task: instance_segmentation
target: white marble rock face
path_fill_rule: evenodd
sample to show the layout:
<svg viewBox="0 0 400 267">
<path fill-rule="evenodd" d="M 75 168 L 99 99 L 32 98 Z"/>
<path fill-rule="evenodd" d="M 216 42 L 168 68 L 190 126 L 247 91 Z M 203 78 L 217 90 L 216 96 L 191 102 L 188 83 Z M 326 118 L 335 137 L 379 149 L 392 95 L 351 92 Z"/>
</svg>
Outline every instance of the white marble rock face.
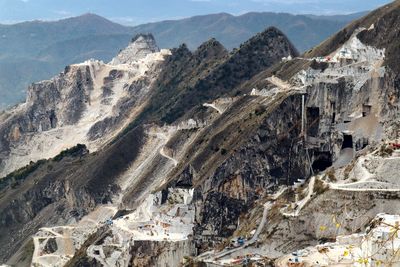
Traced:
<svg viewBox="0 0 400 267">
<path fill-rule="evenodd" d="M 154 38 L 151 34 L 146 35 L 138 35 L 134 38 L 132 40 L 128 47 L 122 50 L 110 63 L 112 65 L 125 64 L 129 64 L 135 61 L 140 60 L 145 58 L 148 54 L 158 52 L 159 49 Z"/>
</svg>

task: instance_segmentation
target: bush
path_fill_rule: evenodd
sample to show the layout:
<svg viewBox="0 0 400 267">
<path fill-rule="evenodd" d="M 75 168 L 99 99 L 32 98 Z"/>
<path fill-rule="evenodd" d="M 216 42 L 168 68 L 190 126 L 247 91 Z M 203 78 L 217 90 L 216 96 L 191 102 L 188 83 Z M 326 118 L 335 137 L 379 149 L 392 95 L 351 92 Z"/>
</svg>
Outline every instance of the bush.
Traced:
<svg viewBox="0 0 400 267">
<path fill-rule="evenodd" d="M 54 160 L 52 161 L 60 161 L 64 158 L 68 156 L 76 156 L 77 154 L 82 155 L 80 154 L 85 154 L 87 151 L 87 149 L 85 145 L 83 144 L 79 144 L 71 148 L 64 150 L 52 159 Z"/>
<path fill-rule="evenodd" d="M 320 195 L 327 191 L 329 189 L 328 185 L 327 185 L 322 181 L 318 179 L 315 180 L 314 188 L 314 192 L 318 195 Z"/>
<path fill-rule="evenodd" d="M 337 179 L 335 175 L 335 172 L 333 168 L 329 168 L 326 172 L 326 176 L 330 179 L 328 180 L 332 182 L 337 181 Z"/>
<path fill-rule="evenodd" d="M 377 153 L 378 155 L 382 157 L 386 157 L 391 156 L 394 151 L 394 148 L 391 146 L 390 146 L 383 144 L 380 148 L 378 152 Z"/>
<path fill-rule="evenodd" d="M 223 148 L 222 148 L 220 152 L 221 152 L 221 155 L 226 155 L 227 154 L 227 150 Z"/>
<path fill-rule="evenodd" d="M 47 161 L 45 160 L 40 160 L 36 162 L 30 162 L 30 164 L 11 173 L 2 179 L 0 179 L 0 191 L 9 185 L 14 189 L 32 173 L 37 169 L 43 164 Z"/>
</svg>

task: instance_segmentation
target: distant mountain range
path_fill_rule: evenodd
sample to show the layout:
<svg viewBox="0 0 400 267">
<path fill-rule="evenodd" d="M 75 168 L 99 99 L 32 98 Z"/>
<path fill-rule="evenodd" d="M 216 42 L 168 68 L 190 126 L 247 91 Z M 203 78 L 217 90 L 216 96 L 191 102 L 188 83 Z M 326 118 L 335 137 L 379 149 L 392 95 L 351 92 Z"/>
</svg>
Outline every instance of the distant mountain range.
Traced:
<svg viewBox="0 0 400 267">
<path fill-rule="evenodd" d="M 256 33 L 260 32 L 269 26 L 275 26 L 283 31 L 300 51 L 304 51 L 319 43 L 354 19 L 360 17 L 366 13 L 337 16 L 294 15 L 281 13 L 253 13 L 235 16 L 226 13 L 198 16 L 186 19 L 166 21 L 141 25 L 134 27 L 123 26 L 93 14 L 87 14 L 77 17 L 51 22 L 33 21 L 10 25 L 0 25 L 0 109 L 21 101 L 25 98 L 26 89 L 30 83 L 48 78 L 58 73 L 67 65 L 93 58 L 108 61 L 121 49 L 125 47 L 133 36 L 139 33 L 153 33 L 160 47 L 165 48 L 176 47 L 185 42 L 192 51 L 205 41 L 213 37 L 219 40 L 227 49 L 233 49 Z"/>
</svg>

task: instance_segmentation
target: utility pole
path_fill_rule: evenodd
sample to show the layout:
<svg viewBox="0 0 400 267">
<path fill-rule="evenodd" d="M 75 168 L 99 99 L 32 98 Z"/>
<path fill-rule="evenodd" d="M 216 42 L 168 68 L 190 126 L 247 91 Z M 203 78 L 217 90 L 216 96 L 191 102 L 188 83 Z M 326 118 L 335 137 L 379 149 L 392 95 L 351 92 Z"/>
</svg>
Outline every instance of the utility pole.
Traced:
<svg viewBox="0 0 400 267">
<path fill-rule="evenodd" d="M 305 135 L 305 96 L 303 93 L 302 98 L 302 110 L 301 127 L 301 135 L 304 139 Z"/>
</svg>

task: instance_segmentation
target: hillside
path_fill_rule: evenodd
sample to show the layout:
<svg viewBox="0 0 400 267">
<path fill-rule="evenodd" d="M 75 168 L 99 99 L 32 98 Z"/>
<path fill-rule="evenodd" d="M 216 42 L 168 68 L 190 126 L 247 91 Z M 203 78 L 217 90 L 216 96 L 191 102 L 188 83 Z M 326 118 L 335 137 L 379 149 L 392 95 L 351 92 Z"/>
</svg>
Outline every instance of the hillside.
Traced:
<svg viewBox="0 0 400 267">
<path fill-rule="evenodd" d="M 30 86 L 27 103 L 6 112 L 0 117 L 0 160 L 1 172 L 5 175 L 12 172 L 3 179 L 0 209 L 10 211 L 2 213 L 2 227 L 12 227 L 0 239 L 3 248 L 2 259 L 14 253 L 18 246 L 44 223 L 42 215 L 50 220 L 47 210 L 67 205 L 62 215 L 52 217 L 60 222 L 69 217 L 70 212 L 82 215 L 86 214 L 101 203 L 115 202 L 129 210 L 148 196 L 148 192 L 161 186 L 161 182 L 178 162 L 173 152 L 175 146 L 193 149 L 187 142 L 194 139 L 196 133 L 204 128 L 210 130 L 213 136 L 219 128 L 211 125 L 220 119 L 212 109 L 201 109 L 192 113 L 193 108 L 198 109 L 205 102 L 227 94 L 235 87 L 289 55 L 297 56 L 297 52 L 284 34 L 275 28 L 269 28 L 252 38 L 233 53 L 228 53 L 224 47 L 213 38 L 192 52 L 183 46 L 170 52 L 165 50 L 157 52 L 152 35 L 139 35 L 109 64 L 91 61 L 69 66 L 64 72 L 50 80 Z M 35 206 L 27 207 L 28 212 L 5 208 L 15 197 L 22 201 L 21 194 L 32 195 L 42 192 L 31 200 Z M 76 189 L 66 190 L 76 196 L 76 200 L 66 204 L 63 194 L 66 183 Z M 258 105 L 251 105 L 238 113 L 238 118 L 246 115 L 256 109 Z M 214 150 L 205 143 L 199 151 L 207 155 Z M 6 244 L 12 235 L 18 235 L 18 242 Z M 53 191 L 47 196 L 48 186 L 60 188 Z M 47 168 L 52 169 L 51 179 L 46 173 Z M 53 159 L 31 163 L 44 157 Z M 69 150 L 75 143 L 85 144 Z M 15 216 L 22 218 L 20 222 L 14 221 Z M 26 220 L 33 222 L 25 228 Z M 89 233 L 98 229 L 89 227 Z M 60 172 L 63 165 L 66 171 Z M 179 155 L 179 162 L 184 162 Z M 245 99 L 244 103 L 253 100 Z M 38 257 L 39 262 L 45 259 Z M 56 191 L 62 193 L 54 195 Z"/>
<path fill-rule="evenodd" d="M 220 41 L 226 48 L 231 49 L 236 48 L 240 44 L 265 28 L 271 26 L 275 26 L 285 33 L 288 37 L 301 52 L 306 51 L 327 38 L 353 20 L 365 14 L 366 13 L 359 13 L 341 16 L 324 16 L 294 15 L 282 13 L 261 12 L 263 13 L 251 12 L 239 16 L 235 16 L 225 13 L 193 17 L 176 21 L 166 21 L 147 24 L 134 27 L 134 32 L 151 32 L 159 42 L 161 47 L 175 47 L 181 43 L 186 43 L 190 49 L 194 49 L 204 41 L 212 37 Z"/>
<path fill-rule="evenodd" d="M 295 16 L 288 14 L 260 13 L 249 13 L 238 17 L 226 14 L 205 15 L 181 20 L 154 23 L 132 27 L 127 27 L 114 23 L 94 14 L 87 14 L 77 17 L 51 22 L 32 21 L 11 25 L 0 25 L 0 110 L 6 106 L 21 102 L 25 99 L 27 87 L 30 83 L 50 78 L 60 72 L 67 65 L 80 62 L 92 58 L 108 62 L 118 51 L 126 46 L 134 35 L 140 33 L 153 33 L 160 47 L 165 48 L 178 47 L 181 43 L 186 43 L 190 50 L 194 50 L 205 41 L 215 36 L 228 49 L 235 48 L 255 34 L 270 26 L 276 26 L 284 32 L 299 50 L 303 51 L 317 44 L 330 35 L 337 31 L 354 18 L 362 14 L 357 14 L 338 17 L 333 16 L 310 18 L 306 16 Z"/>
<path fill-rule="evenodd" d="M 352 23 L 317 46 L 300 56 L 285 34 L 275 27 L 270 27 L 255 35 L 231 52 L 215 39 L 210 39 L 193 52 L 185 45 L 169 50 L 158 50 L 154 36 L 147 34 L 138 35 L 109 64 L 93 60 L 68 66 L 59 76 L 29 86 L 27 102 L 0 114 L 0 172 L 4 177 L 0 184 L 0 260 L 12 265 L 25 266 L 234 266 L 251 263 L 263 266 L 359 266 L 369 264 L 376 266 L 395 266 L 399 263 L 400 183 L 398 177 L 400 162 L 399 86 L 400 74 L 398 66 L 400 1 L 395 1 Z"/>
</svg>

